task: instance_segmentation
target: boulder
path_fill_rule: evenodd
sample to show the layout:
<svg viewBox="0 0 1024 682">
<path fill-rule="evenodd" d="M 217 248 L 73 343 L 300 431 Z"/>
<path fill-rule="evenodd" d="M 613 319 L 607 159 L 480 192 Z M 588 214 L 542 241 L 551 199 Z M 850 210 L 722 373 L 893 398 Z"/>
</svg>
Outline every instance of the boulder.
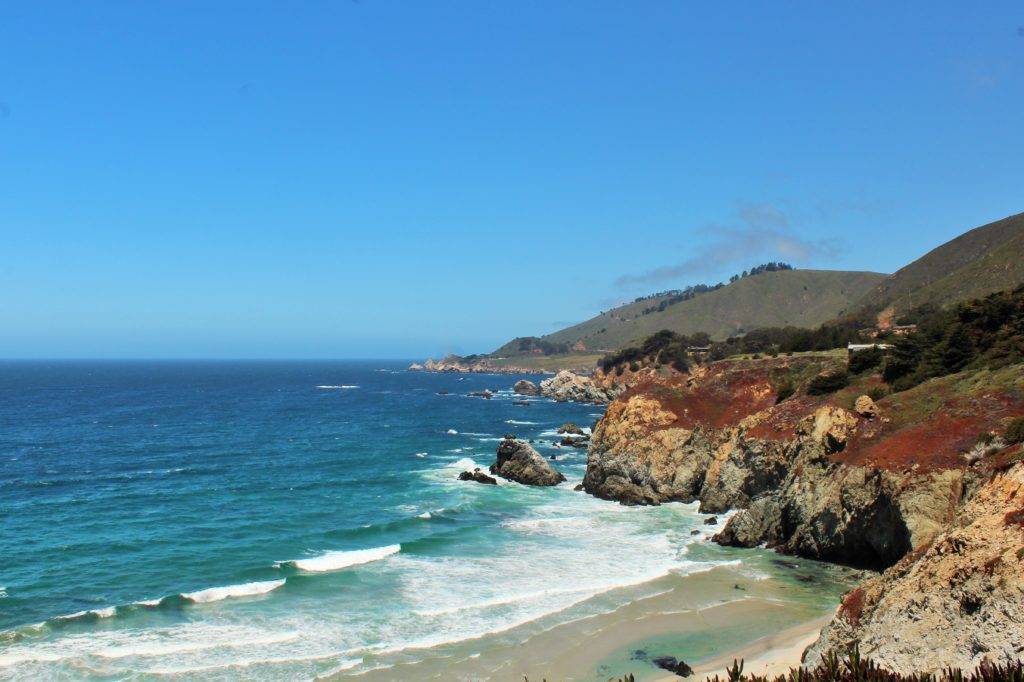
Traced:
<svg viewBox="0 0 1024 682">
<path fill-rule="evenodd" d="M 676 674 L 681 677 L 687 677 L 693 675 L 693 669 L 687 664 L 671 656 L 665 656 L 652 659 L 652 663 L 660 668 Z"/>
<path fill-rule="evenodd" d="M 877 406 L 870 396 L 866 395 L 861 395 L 855 400 L 854 411 L 861 416 L 870 419 L 875 418 L 878 414 L 878 410 Z"/>
<path fill-rule="evenodd" d="M 459 474 L 458 480 L 463 481 L 474 481 L 482 484 L 495 485 L 497 484 L 496 479 L 482 472 L 479 467 L 471 471 L 464 471 Z"/>
<path fill-rule="evenodd" d="M 557 429 L 557 433 L 562 434 L 585 435 L 584 431 L 577 425 L 571 422 L 567 422 Z"/>
<path fill-rule="evenodd" d="M 808 437 L 814 442 L 822 444 L 830 452 L 838 452 L 844 448 L 849 437 L 855 430 L 858 424 L 857 416 L 848 410 L 830 405 L 826 405 L 819 408 L 812 414 L 804 418 L 799 424 L 798 431 L 802 436 Z"/>
<path fill-rule="evenodd" d="M 565 477 L 551 466 L 537 451 L 526 442 L 506 436 L 497 449 L 497 461 L 489 467 L 491 473 L 513 481 L 527 485 L 544 486 L 552 486 L 565 481 Z"/>
<path fill-rule="evenodd" d="M 526 379 L 517 381 L 514 385 L 513 390 L 515 394 L 534 396 L 540 395 L 540 389 L 532 382 Z"/>
<path fill-rule="evenodd" d="M 568 401 L 598 404 L 605 404 L 615 397 L 616 391 L 612 389 L 603 389 L 597 386 L 589 377 L 581 376 L 567 370 L 562 370 L 553 377 L 541 381 L 539 388 L 541 395 L 548 397 L 558 402 L 564 402 Z"/>
<path fill-rule="evenodd" d="M 472 397 L 479 397 L 485 399 L 492 399 L 493 393 L 489 389 L 485 389 L 481 391 L 473 391 L 467 394 Z"/>
<path fill-rule="evenodd" d="M 718 523 L 718 519 L 714 516 L 711 516 L 704 519 L 704 524 L 709 525 L 713 525 Z"/>
</svg>

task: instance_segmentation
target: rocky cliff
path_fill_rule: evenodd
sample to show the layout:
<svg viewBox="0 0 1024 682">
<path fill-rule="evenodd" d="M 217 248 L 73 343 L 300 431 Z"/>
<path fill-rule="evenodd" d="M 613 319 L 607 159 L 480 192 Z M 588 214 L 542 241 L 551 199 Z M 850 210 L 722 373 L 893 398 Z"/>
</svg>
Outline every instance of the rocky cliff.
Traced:
<svg viewBox="0 0 1024 682">
<path fill-rule="evenodd" d="M 594 431 L 583 485 L 590 494 L 631 504 L 700 500 L 703 512 L 739 509 L 715 540 L 723 544 L 752 547 L 764 544 L 792 554 L 880 569 L 895 565 L 864 598 L 883 593 L 905 561 L 917 566 L 922 548 L 935 547 L 993 480 L 995 463 L 1013 449 L 973 458 L 980 433 L 1001 433 L 1011 417 L 1024 413 L 1024 367 L 1017 365 L 1000 370 L 965 373 L 931 381 L 909 391 L 882 397 L 877 376 L 856 376 L 850 386 L 826 396 L 806 395 L 812 377 L 835 370 L 844 359 L 835 353 L 759 360 L 730 360 L 696 368 L 688 376 L 651 377 L 624 391 L 609 407 Z M 1001 608 L 993 592 L 982 611 L 993 623 L 1022 632 L 1018 612 Z M 864 639 L 866 632 L 848 623 L 834 631 L 819 649 Z M 1006 564 L 1019 572 L 1024 569 L 1017 558 Z M 1005 537 L 995 543 L 1013 555 Z M 885 658 L 900 671 L 900 658 Z M 870 392 L 881 398 L 876 401 L 864 395 Z"/>
<path fill-rule="evenodd" d="M 871 579 L 846 595 L 833 621 L 823 629 L 819 640 L 805 653 L 805 664 L 815 666 L 828 649 L 844 650 L 857 643 L 861 652 L 888 669 L 899 670 L 937 671 L 950 666 L 969 670 L 986 660 L 1003 663 L 1024 659 L 1024 465 L 1019 463 L 984 483 L 962 508 L 950 528 L 919 547 L 880 576 Z"/>
</svg>

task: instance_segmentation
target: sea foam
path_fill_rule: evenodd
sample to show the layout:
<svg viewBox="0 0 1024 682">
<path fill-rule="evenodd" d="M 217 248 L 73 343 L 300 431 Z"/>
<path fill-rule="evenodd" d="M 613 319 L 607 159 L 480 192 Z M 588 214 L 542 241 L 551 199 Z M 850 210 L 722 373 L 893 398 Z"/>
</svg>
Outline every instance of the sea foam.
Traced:
<svg viewBox="0 0 1024 682">
<path fill-rule="evenodd" d="M 341 551 L 330 551 L 313 558 L 280 562 L 280 566 L 289 566 L 308 572 L 326 572 L 340 570 L 348 567 L 378 561 L 401 551 L 399 543 L 382 547 L 359 550 Z"/>
<path fill-rule="evenodd" d="M 279 580 L 261 581 L 221 587 L 215 587 L 188 593 L 182 593 L 182 598 L 197 603 L 207 603 L 219 601 L 230 598 L 254 596 L 268 593 L 284 585 L 286 580 Z"/>
</svg>

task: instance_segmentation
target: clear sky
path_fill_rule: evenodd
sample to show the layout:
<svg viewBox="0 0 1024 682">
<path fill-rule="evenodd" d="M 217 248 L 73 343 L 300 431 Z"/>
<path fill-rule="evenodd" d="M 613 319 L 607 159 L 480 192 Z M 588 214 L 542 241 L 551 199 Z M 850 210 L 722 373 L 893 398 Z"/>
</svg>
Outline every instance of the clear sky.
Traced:
<svg viewBox="0 0 1024 682">
<path fill-rule="evenodd" d="M 756 263 L 781 258 L 803 267 L 891 271 L 967 229 L 1024 210 L 1024 9 L 1020 2 L 820 3 L 726 3 L 516 1 L 75 2 L 3 3 L 0 20 L 0 357 L 406 357 L 488 351 L 514 335 L 546 333 L 642 293 L 720 279 Z"/>
</svg>

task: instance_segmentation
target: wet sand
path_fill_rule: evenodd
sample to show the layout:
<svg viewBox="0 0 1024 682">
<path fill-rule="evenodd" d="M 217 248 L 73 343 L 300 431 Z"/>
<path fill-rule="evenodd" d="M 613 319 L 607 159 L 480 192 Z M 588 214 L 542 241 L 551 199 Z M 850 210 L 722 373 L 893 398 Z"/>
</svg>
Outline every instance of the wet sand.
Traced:
<svg viewBox="0 0 1024 682">
<path fill-rule="evenodd" d="M 631 673 L 641 682 L 682 679 L 654 666 L 651 659 L 668 654 L 689 662 L 697 674 L 689 679 L 702 681 L 708 674 L 724 676 L 725 667 L 735 658 L 745 658 L 745 671 L 781 673 L 798 664 L 804 647 L 812 643 L 837 604 L 844 586 L 826 577 L 815 585 L 789 579 L 788 574 L 759 580 L 731 567 L 720 567 L 708 572 L 684 576 L 670 575 L 647 584 L 659 590 L 657 595 L 640 598 L 606 612 L 539 628 L 537 622 L 481 638 L 435 648 L 423 660 L 407 663 L 384 659 L 365 662 L 386 667 L 348 676 L 369 682 L 388 680 L 584 680 L 603 681 Z"/>
</svg>

